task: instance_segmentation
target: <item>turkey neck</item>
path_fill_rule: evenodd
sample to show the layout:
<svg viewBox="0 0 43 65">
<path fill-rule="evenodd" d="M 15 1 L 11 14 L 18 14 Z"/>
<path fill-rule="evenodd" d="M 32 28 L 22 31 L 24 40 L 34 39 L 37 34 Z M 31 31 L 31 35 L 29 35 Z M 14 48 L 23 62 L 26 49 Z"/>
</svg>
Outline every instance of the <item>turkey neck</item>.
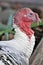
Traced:
<svg viewBox="0 0 43 65">
<path fill-rule="evenodd" d="M 31 38 L 32 34 L 34 34 L 34 32 L 31 28 L 30 25 L 31 27 L 31 22 L 25 22 L 21 21 L 19 26 L 20 26 L 21 31 L 25 33 L 29 38 L 30 36 Z"/>
</svg>

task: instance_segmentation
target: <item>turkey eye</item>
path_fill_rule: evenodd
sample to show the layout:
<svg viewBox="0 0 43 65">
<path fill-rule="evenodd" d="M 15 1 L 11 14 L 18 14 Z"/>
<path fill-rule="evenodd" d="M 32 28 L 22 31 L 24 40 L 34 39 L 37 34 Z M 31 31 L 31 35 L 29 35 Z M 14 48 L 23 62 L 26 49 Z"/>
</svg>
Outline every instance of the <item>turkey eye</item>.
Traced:
<svg viewBox="0 0 43 65">
<path fill-rule="evenodd" d="M 33 13 L 30 13 L 30 15 L 33 15 Z"/>
</svg>

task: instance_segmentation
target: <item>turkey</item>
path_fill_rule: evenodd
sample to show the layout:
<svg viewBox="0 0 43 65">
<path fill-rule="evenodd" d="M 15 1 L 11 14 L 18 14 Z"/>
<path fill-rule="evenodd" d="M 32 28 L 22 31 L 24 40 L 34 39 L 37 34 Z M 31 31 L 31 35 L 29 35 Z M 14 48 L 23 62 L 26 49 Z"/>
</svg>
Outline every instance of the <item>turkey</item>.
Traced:
<svg viewBox="0 0 43 65">
<path fill-rule="evenodd" d="M 37 13 L 33 12 L 30 8 L 22 8 L 16 12 L 13 16 L 12 18 L 13 22 L 11 23 L 13 23 L 13 27 L 15 30 L 15 32 L 14 39 L 6 41 L 0 41 L 0 56 L 1 60 L 0 58 L 0 64 L 3 65 L 7 65 L 5 64 L 10 65 L 29 65 L 29 59 L 32 53 L 35 43 L 35 39 L 34 32 L 31 28 L 31 26 L 32 22 L 36 22 L 36 23 L 40 22 L 40 19 Z M 11 19 L 11 18 L 10 17 L 10 19 Z M 10 21 L 9 20 L 9 22 L 10 22 Z M 7 61 L 7 59 L 8 59 L 8 60 Z M 1 64 L 2 63 L 4 64 Z"/>
</svg>

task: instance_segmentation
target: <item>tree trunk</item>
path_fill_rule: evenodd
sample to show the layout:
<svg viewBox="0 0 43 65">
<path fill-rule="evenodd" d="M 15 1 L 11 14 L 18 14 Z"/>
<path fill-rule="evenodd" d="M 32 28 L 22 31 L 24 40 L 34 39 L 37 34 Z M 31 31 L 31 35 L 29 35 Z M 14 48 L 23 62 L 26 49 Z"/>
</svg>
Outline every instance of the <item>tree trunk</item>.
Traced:
<svg viewBox="0 0 43 65">
<path fill-rule="evenodd" d="M 42 39 L 34 52 L 30 59 L 30 65 L 43 65 L 43 37 Z"/>
</svg>

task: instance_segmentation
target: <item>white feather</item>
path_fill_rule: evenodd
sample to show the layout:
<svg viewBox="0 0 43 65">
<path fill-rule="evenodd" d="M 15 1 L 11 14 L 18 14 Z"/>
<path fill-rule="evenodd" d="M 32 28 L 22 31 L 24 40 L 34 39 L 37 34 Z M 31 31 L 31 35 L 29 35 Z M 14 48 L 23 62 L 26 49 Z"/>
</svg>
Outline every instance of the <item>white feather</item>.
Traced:
<svg viewBox="0 0 43 65">
<path fill-rule="evenodd" d="M 28 60 L 30 57 L 32 53 L 35 42 L 35 36 L 33 34 L 30 40 L 27 35 L 23 32 L 20 30 L 20 28 L 15 25 L 12 27 L 14 27 L 16 32 L 14 36 L 14 39 L 13 39 L 9 41 L 2 41 L 1 40 L 0 45 L 6 45 L 17 49 L 17 50 L 22 52 L 26 54 L 27 58 L 25 59 L 28 64 L 28 61 L 30 60 Z M 8 50 L 11 52 L 12 52 L 10 49 Z"/>
<path fill-rule="evenodd" d="M 15 40 L 17 40 L 19 47 L 20 45 L 20 50 L 24 51 L 28 56 L 29 57 L 30 57 L 34 47 L 35 43 L 35 36 L 33 34 L 30 40 L 29 38 L 25 33 L 21 31 L 19 27 L 17 27 L 14 23 L 14 26 L 13 26 L 15 29 L 16 33 L 14 37 Z"/>
<path fill-rule="evenodd" d="M 16 31 L 15 35 L 14 35 L 14 39 L 11 40 L 9 41 L 2 41 L 0 42 L 2 44 L 2 42 L 5 42 L 3 44 L 13 47 L 27 54 L 29 58 L 30 57 L 33 50 L 34 44 L 35 44 L 35 38 L 34 35 L 32 35 L 31 39 L 28 38 L 28 36 L 23 32 L 19 29 L 19 27 L 16 26 L 15 24 L 13 27 L 15 28 L 15 31 Z M 15 26 L 15 27 L 14 26 Z"/>
<path fill-rule="evenodd" d="M 6 65 L 1 61 L 0 61 L 0 65 Z"/>
</svg>

